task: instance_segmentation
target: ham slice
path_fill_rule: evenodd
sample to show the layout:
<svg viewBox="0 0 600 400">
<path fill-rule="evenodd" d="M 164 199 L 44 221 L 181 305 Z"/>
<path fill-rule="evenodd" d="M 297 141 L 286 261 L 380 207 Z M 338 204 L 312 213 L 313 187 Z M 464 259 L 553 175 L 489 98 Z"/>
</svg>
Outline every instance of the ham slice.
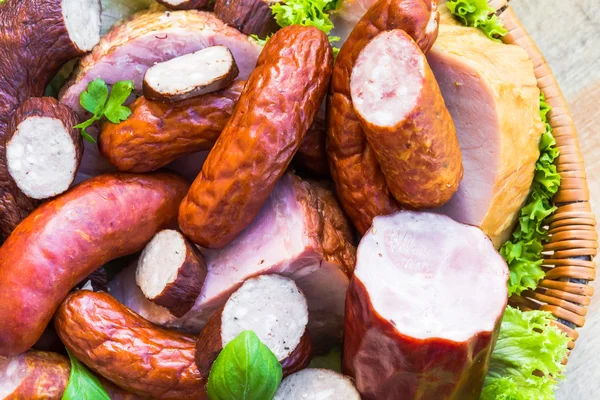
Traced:
<svg viewBox="0 0 600 400">
<path fill-rule="evenodd" d="M 508 239 L 518 215 L 519 211 L 529 192 L 534 173 L 535 163 L 539 156 L 538 144 L 544 127 L 539 115 L 539 92 L 532 64 L 524 50 L 517 46 L 492 41 L 477 29 L 461 26 L 452 16 L 445 5 L 440 5 L 441 21 L 437 41 L 427 56 L 455 125 L 463 158 L 464 178 L 453 198 L 438 211 L 458 221 L 478 226 L 489 236 L 497 248 Z"/>
<path fill-rule="evenodd" d="M 110 283 L 111 292 L 119 301 L 153 322 L 183 329 L 193 333 L 199 332 L 211 316 L 246 279 L 263 274 L 279 274 L 292 278 L 306 296 L 310 315 L 308 327 L 318 350 L 325 348 L 333 341 L 340 340 L 342 335 L 345 294 L 355 261 L 355 247 L 351 244 L 352 235 L 349 225 L 331 192 L 320 184 L 303 181 L 291 174 L 286 174 L 277 184 L 273 192 L 255 219 L 231 244 L 222 249 L 215 250 L 207 249 L 203 250 L 208 272 L 202 291 L 191 310 L 181 318 L 175 320 L 168 312 L 145 299 L 135 284 L 129 281 L 134 277 L 127 269 Z"/>
<path fill-rule="evenodd" d="M 477 400 L 487 372 L 490 357 L 507 300 L 508 267 L 484 233 L 476 227 L 460 224 L 443 215 L 403 211 L 387 216 L 376 217 L 370 230 L 365 234 L 358 247 L 356 270 L 347 291 L 343 363 L 344 372 L 354 378 L 362 399 L 368 400 L 427 399 L 448 399 Z"/>
</svg>

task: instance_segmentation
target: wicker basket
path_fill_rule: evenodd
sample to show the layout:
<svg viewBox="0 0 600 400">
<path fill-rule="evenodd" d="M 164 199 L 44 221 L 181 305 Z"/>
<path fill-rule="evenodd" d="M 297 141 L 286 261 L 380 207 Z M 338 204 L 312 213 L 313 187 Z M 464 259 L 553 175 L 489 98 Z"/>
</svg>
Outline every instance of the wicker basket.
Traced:
<svg viewBox="0 0 600 400">
<path fill-rule="evenodd" d="M 593 259 L 596 254 L 598 245 L 598 235 L 595 229 L 596 222 L 589 203 L 590 198 L 583 159 L 579 148 L 576 130 L 566 102 L 548 64 L 506 0 L 492 0 L 488 2 L 500 13 L 505 26 L 509 32 L 504 38 L 505 43 L 516 44 L 525 50 L 533 62 L 539 87 L 546 97 L 546 101 L 552 108 L 549 119 L 560 153 L 557 163 L 557 169 L 561 176 L 561 187 L 553 199 L 558 210 L 546 221 L 550 236 L 549 242 L 544 245 L 544 257 L 543 268 L 546 274 L 536 290 L 524 291 L 521 296 L 511 296 L 510 303 L 524 310 L 539 309 L 549 311 L 558 318 L 556 325 L 565 332 L 572 340 L 569 347 L 573 348 L 578 335 L 576 328 L 583 326 L 593 290 L 587 283 L 595 278 L 595 263 Z"/>
</svg>

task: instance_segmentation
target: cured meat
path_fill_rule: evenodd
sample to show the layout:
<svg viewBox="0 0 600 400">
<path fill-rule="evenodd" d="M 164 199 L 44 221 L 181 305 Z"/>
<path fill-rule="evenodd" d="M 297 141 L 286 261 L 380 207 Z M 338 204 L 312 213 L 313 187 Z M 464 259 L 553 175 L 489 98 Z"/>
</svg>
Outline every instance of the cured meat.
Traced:
<svg viewBox="0 0 600 400">
<path fill-rule="evenodd" d="M 523 49 L 515 45 L 508 45 L 490 40 L 477 29 L 459 25 L 450 14 L 446 6 L 442 4 L 442 19 L 437 40 L 428 55 L 428 59 L 454 121 L 463 158 L 464 178 L 453 198 L 438 211 L 458 221 L 478 226 L 489 236 L 497 247 L 507 240 L 530 189 L 539 152 L 538 145 L 544 127 L 539 115 L 539 91 L 532 63 Z"/>
<path fill-rule="evenodd" d="M 363 400 L 453 399 L 478 400 L 507 300 L 508 267 L 484 233 L 476 227 L 461 224 L 439 214 L 403 211 L 392 215 L 376 217 L 371 228 L 359 243 L 355 273 L 351 281 L 346 301 L 343 365 L 344 372 L 354 378 Z"/>
<path fill-rule="evenodd" d="M 111 293 L 120 301 L 151 321 L 181 328 L 191 332 L 199 332 L 211 316 L 246 279 L 260 274 L 275 273 L 293 278 L 307 298 L 310 318 L 308 327 L 317 348 L 323 348 L 333 341 L 341 339 L 345 292 L 354 266 L 355 256 L 351 230 L 332 193 L 320 185 L 301 181 L 292 174 L 286 174 L 278 183 L 256 218 L 232 243 L 223 249 L 203 251 L 208 268 L 208 274 L 201 293 L 191 311 L 180 319 L 176 319 L 154 304 L 149 305 L 135 284 L 131 285 L 132 273 L 124 271 L 110 283 Z"/>
<path fill-rule="evenodd" d="M 354 387 L 352 381 L 348 378 L 331 370 L 314 368 L 308 368 L 286 377 L 281 383 L 273 400 L 360 400 L 360 396 Z"/>
</svg>

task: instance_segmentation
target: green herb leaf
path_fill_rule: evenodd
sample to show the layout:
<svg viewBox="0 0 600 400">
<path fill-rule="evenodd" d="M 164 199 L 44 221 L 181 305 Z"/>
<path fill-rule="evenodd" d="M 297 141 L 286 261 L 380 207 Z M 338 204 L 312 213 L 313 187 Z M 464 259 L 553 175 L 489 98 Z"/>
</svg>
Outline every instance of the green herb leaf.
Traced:
<svg viewBox="0 0 600 400">
<path fill-rule="evenodd" d="M 84 365 L 67 350 L 71 363 L 71 369 L 68 384 L 62 397 L 62 400 L 110 400 L 110 398 L 97 377 L 95 376 L 86 369 Z"/>
<path fill-rule="evenodd" d="M 207 393 L 210 400 L 272 400 L 282 379 L 282 368 L 276 357 L 267 346 L 263 344 L 253 331 L 243 331 L 240 335 L 226 345 L 215 361 L 210 372 L 207 385 Z"/>
<path fill-rule="evenodd" d="M 338 8 L 341 4 L 341 0 L 287 0 L 284 2 L 274 4 L 271 8 L 277 24 L 281 27 L 292 25 L 313 26 L 323 31 L 329 35 L 334 26 L 328 13 Z M 332 43 L 340 40 L 340 37 L 330 36 L 328 40 Z M 339 48 L 333 47 L 334 55 L 339 52 Z M 264 45 L 268 39 L 267 37 L 261 44 Z"/>
<path fill-rule="evenodd" d="M 128 107 L 121 105 L 127 100 L 134 88 L 134 82 L 130 80 L 126 81 L 120 81 L 115 83 L 112 88 L 111 93 L 105 108 L 104 114 L 111 123 L 117 123 L 126 119 L 131 115 L 131 111 Z"/>
<path fill-rule="evenodd" d="M 544 276 L 544 272 L 541 267 L 543 243 L 547 241 L 547 232 L 544 226 L 544 220 L 553 213 L 556 209 L 552 202 L 552 198 L 559 188 L 560 184 L 560 176 L 554 163 L 559 154 L 551 127 L 548 123 L 547 118 L 550 108 L 542 94 L 540 100 L 540 116 L 545 124 L 546 130 L 542 135 L 539 143 L 540 157 L 536 163 L 532 189 L 525 205 L 521 210 L 518 224 L 510 240 L 501 247 L 500 253 L 508 263 L 510 271 L 508 286 L 509 295 L 518 294 L 527 289 L 535 289 L 538 283 Z"/>
<path fill-rule="evenodd" d="M 476 27 L 483 31 L 491 40 L 499 41 L 499 38 L 507 34 L 508 30 L 503 27 L 502 23 L 495 14 L 496 10 L 489 6 L 487 0 L 449 0 L 447 4 L 449 11 L 466 26 Z"/>
<path fill-rule="evenodd" d="M 550 323 L 555 319 L 549 312 L 539 311 L 530 311 L 524 312 L 508 306 L 504 314 L 498 339 L 491 357 L 490 366 L 481 395 L 480 400 L 554 400 L 554 391 L 558 380 L 564 377 L 563 373 L 565 368 L 562 362 L 567 356 L 568 350 L 567 346 L 570 340 L 566 335 Z"/>
<path fill-rule="evenodd" d="M 81 93 L 80 98 L 80 103 L 83 108 L 91 113 L 96 117 L 100 117 L 104 109 L 108 96 L 108 88 L 106 84 L 102 79 L 98 78 L 88 84 L 87 90 Z"/>
</svg>

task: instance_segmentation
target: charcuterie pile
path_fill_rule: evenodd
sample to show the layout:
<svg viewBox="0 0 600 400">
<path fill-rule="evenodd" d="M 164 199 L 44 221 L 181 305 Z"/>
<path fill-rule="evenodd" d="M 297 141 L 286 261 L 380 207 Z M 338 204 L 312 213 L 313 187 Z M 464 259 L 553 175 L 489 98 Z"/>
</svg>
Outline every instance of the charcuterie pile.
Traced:
<svg viewBox="0 0 600 400">
<path fill-rule="evenodd" d="M 508 295 L 524 281 L 533 289 L 540 277 L 535 257 L 526 260 L 534 266 L 524 273 L 515 252 L 522 238 L 533 238 L 526 249 L 545 239 L 538 226 L 524 224 L 524 204 L 539 198 L 550 214 L 552 192 L 535 195 L 541 170 L 553 191 L 561 184 L 552 163 L 556 154 L 551 131 L 546 128 L 532 62 L 521 48 L 501 43 L 502 22 L 484 0 L 283 0 L 172 0 L 108 1 L 90 0 L 0 0 L 0 331 L 0 399 L 96 399 L 325 400 L 554 399 L 553 390 L 564 369 L 568 338 L 553 325 L 550 313 L 507 308 Z"/>
</svg>

